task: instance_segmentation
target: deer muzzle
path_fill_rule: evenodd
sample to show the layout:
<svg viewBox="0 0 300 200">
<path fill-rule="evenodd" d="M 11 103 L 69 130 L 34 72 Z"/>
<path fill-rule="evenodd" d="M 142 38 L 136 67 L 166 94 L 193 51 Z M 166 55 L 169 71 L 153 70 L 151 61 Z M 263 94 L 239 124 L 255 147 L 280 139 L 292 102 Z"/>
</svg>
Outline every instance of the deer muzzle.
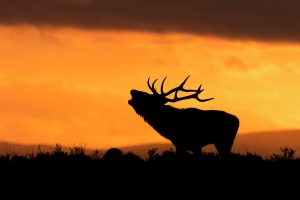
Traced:
<svg viewBox="0 0 300 200">
<path fill-rule="evenodd" d="M 131 90 L 130 93 L 132 98 L 129 100 L 128 99 L 128 104 L 131 105 L 132 105 L 133 100 L 134 96 L 133 98 L 134 94 L 134 90 Z"/>
</svg>

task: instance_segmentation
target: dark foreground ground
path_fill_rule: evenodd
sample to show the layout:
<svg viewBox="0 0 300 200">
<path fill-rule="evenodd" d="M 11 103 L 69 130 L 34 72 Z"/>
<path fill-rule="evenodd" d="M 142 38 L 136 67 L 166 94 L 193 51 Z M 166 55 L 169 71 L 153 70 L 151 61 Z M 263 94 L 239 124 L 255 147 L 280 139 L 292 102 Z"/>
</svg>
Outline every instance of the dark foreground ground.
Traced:
<svg viewBox="0 0 300 200">
<path fill-rule="evenodd" d="M 245 155 L 233 154 L 226 159 L 220 158 L 217 154 L 209 153 L 198 155 L 187 154 L 179 155 L 172 151 L 167 151 L 161 154 L 156 153 L 155 149 L 150 150 L 147 158 L 143 159 L 132 153 L 124 152 L 114 148 L 108 150 L 105 154 L 101 155 L 96 151 L 91 154 L 87 155 L 82 147 L 76 147 L 66 154 L 58 144 L 52 152 L 38 152 L 27 156 L 7 155 L 0 157 L 0 167 L 1 187 L 3 192 L 14 190 L 10 195 L 19 195 L 21 190 L 26 192 L 22 195 L 32 195 L 41 194 L 41 198 L 64 194 L 70 198 L 77 195 L 103 197 L 102 195 L 131 197 L 136 196 L 141 198 L 148 197 L 159 199 L 157 195 L 165 195 L 170 198 L 181 196 L 201 197 L 205 194 L 210 196 L 237 197 L 253 196 L 264 193 L 269 197 L 280 195 L 290 195 L 300 190 L 300 160 L 293 157 L 293 150 L 286 148 L 282 150 L 282 154 L 274 155 L 268 159 L 263 159 L 261 156 L 249 153 Z"/>
</svg>

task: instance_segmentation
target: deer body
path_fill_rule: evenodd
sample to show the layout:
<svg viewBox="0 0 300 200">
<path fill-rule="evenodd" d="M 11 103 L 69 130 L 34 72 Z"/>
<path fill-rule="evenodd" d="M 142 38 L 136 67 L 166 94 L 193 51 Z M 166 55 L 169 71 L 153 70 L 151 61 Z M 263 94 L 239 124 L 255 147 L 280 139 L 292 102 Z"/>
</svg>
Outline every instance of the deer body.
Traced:
<svg viewBox="0 0 300 200">
<path fill-rule="evenodd" d="M 131 90 L 132 99 L 128 102 L 133 107 L 137 114 L 143 117 L 145 121 L 155 129 L 158 133 L 172 142 L 176 148 L 176 152 L 190 151 L 195 152 L 200 152 L 201 148 L 209 144 L 214 144 L 217 150 L 221 156 L 227 156 L 230 152 L 233 142 L 238 130 L 239 125 L 239 121 L 237 117 L 223 111 L 213 110 L 202 110 L 194 108 L 179 109 L 165 104 L 166 102 L 166 97 L 158 94 L 156 90 L 151 94 L 136 90 Z M 175 94 L 175 101 L 182 100 L 177 97 L 177 91 L 182 90 L 186 79 L 181 86 L 178 87 Z M 154 83 L 151 87 L 148 81 L 149 89 L 154 90 Z M 198 94 L 203 91 L 200 86 L 199 90 L 195 90 Z M 207 101 L 212 99 L 204 99 L 206 100 L 197 99 L 201 101 Z M 167 103 L 171 100 L 167 99 Z"/>
</svg>

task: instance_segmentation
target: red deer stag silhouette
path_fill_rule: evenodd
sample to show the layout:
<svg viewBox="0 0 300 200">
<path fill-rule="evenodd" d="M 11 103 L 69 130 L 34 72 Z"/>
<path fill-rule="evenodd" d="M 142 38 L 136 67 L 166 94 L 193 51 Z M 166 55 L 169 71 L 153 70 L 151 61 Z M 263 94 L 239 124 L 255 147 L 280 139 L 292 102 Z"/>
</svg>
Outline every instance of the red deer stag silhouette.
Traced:
<svg viewBox="0 0 300 200">
<path fill-rule="evenodd" d="M 138 115 L 142 116 L 146 122 L 150 125 L 161 135 L 171 141 L 176 148 L 176 152 L 180 153 L 187 151 L 191 151 L 195 153 L 201 153 L 201 148 L 209 144 L 213 144 L 216 148 L 221 157 L 227 157 L 230 153 L 233 143 L 239 127 L 239 119 L 235 116 L 226 112 L 217 110 L 203 110 L 192 108 L 179 109 L 165 104 L 169 102 L 173 103 L 183 100 L 193 98 L 201 102 L 205 102 L 213 99 L 214 98 L 204 99 L 200 99 L 198 95 L 202 92 L 201 84 L 197 90 L 185 89 L 184 86 L 189 77 L 189 75 L 179 86 L 172 89 L 167 92 L 164 92 L 164 84 L 167 77 L 164 78 L 161 85 L 161 93 L 159 94 L 155 88 L 156 79 L 151 86 L 149 77 L 148 82 L 148 86 L 153 94 L 150 94 L 142 91 L 134 90 L 130 91 L 132 99 L 128 101 Z M 178 97 L 178 91 L 190 93 L 188 96 Z M 168 96 L 174 93 L 174 98 L 168 98 Z"/>
</svg>

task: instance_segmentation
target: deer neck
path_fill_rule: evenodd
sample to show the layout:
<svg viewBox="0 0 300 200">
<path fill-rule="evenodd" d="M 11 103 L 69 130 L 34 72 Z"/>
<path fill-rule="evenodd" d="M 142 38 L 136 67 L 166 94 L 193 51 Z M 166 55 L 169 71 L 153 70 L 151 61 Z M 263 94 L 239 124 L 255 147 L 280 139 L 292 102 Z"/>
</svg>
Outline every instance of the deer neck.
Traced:
<svg viewBox="0 0 300 200">
<path fill-rule="evenodd" d="M 164 106 L 157 107 L 150 109 L 145 113 L 142 115 L 141 115 L 148 124 L 154 128 L 157 132 L 163 136 L 168 138 L 170 136 L 166 135 L 168 134 L 164 129 L 165 127 L 161 124 L 165 124 L 168 116 L 169 116 L 169 114 L 178 109 L 168 105 L 162 105 Z"/>
</svg>

